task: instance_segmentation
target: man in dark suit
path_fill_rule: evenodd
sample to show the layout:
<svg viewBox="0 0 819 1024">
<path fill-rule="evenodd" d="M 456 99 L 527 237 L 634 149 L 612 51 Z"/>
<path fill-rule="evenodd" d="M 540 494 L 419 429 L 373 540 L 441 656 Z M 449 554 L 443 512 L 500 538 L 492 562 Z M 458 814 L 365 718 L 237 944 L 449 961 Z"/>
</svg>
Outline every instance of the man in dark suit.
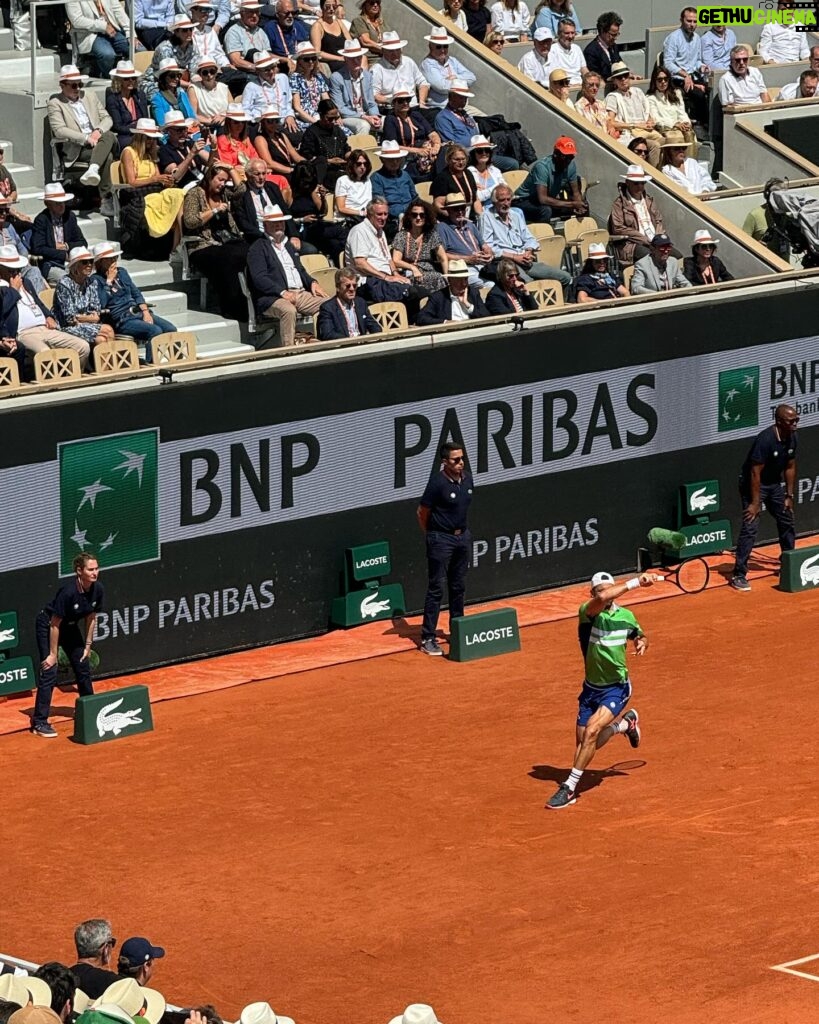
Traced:
<svg viewBox="0 0 819 1024">
<path fill-rule="evenodd" d="M 42 257 L 41 273 L 50 284 L 56 284 L 66 273 L 65 265 L 70 248 L 85 247 L 87 243 L 79 227 L 75 214 L 65 206 L 75 198 L 73 194 L 66 191 L 60 183 L 47 183 L 45 187 L 43 197 L 46 208 L 35 217 L 33 222 L 29 250 L 33 254 Z"/>
<path fill-rule="evenodd" d="M 589 71 L 599 74 L 605 83 L 611 75 L 612 64 L 620 60 L 620 52 L 616 41 L 619 36 L 623 20 L 616 12 L 610 11 L 600 15 L 597 20 L 597 37 L 584 48 L 585 63 Z"/>
<path fill-rule="evenodd" d="M 290 209 L 277 185 L 265 180 L 269 169 L 264 161 L 259 159 L 253 159 L 248 162 L 245 168 L 247 187 L 236 195 L 231 202 L 231 212 L 248 245 L 266 237 L 262 224 L 262 215 L 275 207 L 287 214 Z M 300 250 L 301 244 L 291 219 L 288 215 L 286 233 L 295 249 Z"/>
<path fill-rule="evenodd" d="M 257 313 L 265 317 L 278 319 L 282 348 L 315 340 L 313 333 L 296 336 L 297 315 L 312 315 L 318 312 L 327 295 L 305 270 L 296 250 L 286 236 L 286 226 L 291 217 L 275 205 L 272 210 L 262 215 L 265 236 L 253 242 L 248 252 L 247 267 L 251 288 L 254 294 Z"/>
<path fill-rule="evenodd" d="M 419 327 L 446 323 L 476 320 L 490 315 L 480 295 L 479 286 L 468 284 L 469 268 L 464 260 L 449 260 L 447 275 L 447 287 L 432 294 L 419 314 L 416 322 Z"/>
<path fill-rule="evenodd" d="M 343 268 L 335 272 L 336 295 L 322 304 L 318 314 L 317 331 L 319 340 L 335 340 L 350 337 L 379 333 L 382 328 L 371 314 L 366 302 L 357 295 L 358 274 L 351 268 Z"/>
</svg>

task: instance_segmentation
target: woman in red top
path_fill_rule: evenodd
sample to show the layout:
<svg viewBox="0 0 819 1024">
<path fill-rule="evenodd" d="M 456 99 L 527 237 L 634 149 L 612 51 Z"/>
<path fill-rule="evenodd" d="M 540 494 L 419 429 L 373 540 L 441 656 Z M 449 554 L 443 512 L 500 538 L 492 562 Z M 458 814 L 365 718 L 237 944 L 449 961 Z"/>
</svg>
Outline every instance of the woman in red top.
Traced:
<svg viewBox="0 0 819 1024">
<path fill-rule="evenodd" d="M 247 123 L 250 119 L 240 103 L 230 103 L 225 114 L 225 124 L 226 132 L 217 136 L 217 150 L 219 161 L 237 169 L 243 180 L 246 165 L 250 160 L 257 159 L 258 155 L 254 146 L 247 136 Z"/>
</svg>

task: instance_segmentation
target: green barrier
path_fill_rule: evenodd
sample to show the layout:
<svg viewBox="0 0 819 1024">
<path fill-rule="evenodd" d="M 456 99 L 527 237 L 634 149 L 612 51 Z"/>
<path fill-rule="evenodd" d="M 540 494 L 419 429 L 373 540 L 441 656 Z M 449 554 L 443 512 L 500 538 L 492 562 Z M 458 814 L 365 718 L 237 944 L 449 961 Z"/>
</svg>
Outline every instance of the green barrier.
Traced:
<svg viewBox="0 0 819 1024">
<path fill-rule="evenodd" d="M 782 552 L 781 558 L 780 589 L 786 592 L 792 593 L 815 589 L 819 584 L 819 546 L 813 546 Z"/>
<path fill-rule="evenodd" d="M 4 660 L 0 660 L 0 697 L 32 690 L 36 688 L 37 682 L 33 664 L 30 657 L 18 657 Z"/>
<path fill-rule="evenodd" d="M 104 693 L 81 697 L 76 701 L 73 741 L 88 745 L 154 730 L 148 688 L 140 684 Z"/>
<path fill-rule="evenodd" d="M 334 625 L 345 627 L 355 626 L 366 622 L 392 618 L 405 612 L 405 602 L 402 584 L 385 584 L 349 592 L 344 596 L 333 599 L 331 610 L 331 620 Z"/>
<path fill-rule="evenodd" d="M 516 612 L 514 608 L 502 608 L 496 610 L 453 618 L 451 622 L 450 660 L 459 662 L 475 660 L 520 650 L 520 635 Z"/>
</svg>

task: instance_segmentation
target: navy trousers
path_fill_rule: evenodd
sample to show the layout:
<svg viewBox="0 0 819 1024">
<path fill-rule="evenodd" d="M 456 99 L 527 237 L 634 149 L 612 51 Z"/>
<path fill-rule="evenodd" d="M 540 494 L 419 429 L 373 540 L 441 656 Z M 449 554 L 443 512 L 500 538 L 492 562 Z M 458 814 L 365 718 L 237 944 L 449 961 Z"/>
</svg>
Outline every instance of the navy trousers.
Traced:
<svg viewBox="0 0 819 1024">
<path fill-rule="evenodd" d="M 462 534 L 456 536 L 436 531 L 428 531 L 426 537 L 426 548 L 428 568 L 428 587 L 425 602 L 422 629 L 422 640 L 434 638 L 446 583 L 450 619 L 464 615 L 465 580 L 471 554 L 471 533 L 466 529 Z"/>
<path fill-rule="evenodd" d="M 760 490 L 760 498 L 776 522 L 781 550 L 792 550 L 795 546 L 795 524 L 793 511 L 785 509 L 785 486 L 782 482 L 772 485 L 761 485 Z M 747 566 L 758 532 L 760 516 L 749 522 L 743 518 L 736 548 L 736 558 L 734 570 L 734 576 L 746 576 Z M 750 493 L 741 486 L 740 493 L 743 513 L 750 503 Z"/>
<path fill-rule="evenodd" d="M 35 621 L 35 633 L 40 662 L 38 666 L 38 679 L 33 722 L 34 727 L 47 723 L 50 711 L 53 690 L 57 682 L 58 668 L 56 664 L 48 670 L 42 670 L 41 663 L 50 654 L 50 615 L 42 610 Z M 63 648 L 70 661 L 81 697 L 93 694 L 93 689 L 89 659 L 83 657 L 85 640 L 77 624 L 61 623 L 59 631 L 59 646 Z"/>
</svg>

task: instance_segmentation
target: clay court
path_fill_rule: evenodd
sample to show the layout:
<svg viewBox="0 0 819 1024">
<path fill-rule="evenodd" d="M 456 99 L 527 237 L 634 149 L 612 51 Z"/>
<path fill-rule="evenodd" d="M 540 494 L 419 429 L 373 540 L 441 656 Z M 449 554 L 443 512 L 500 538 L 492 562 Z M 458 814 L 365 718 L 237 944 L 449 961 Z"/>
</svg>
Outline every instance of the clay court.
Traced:
<svg viewBox="0 0 819 1024">
<path fill-rule="evenodd" d="M 815 683 L 811 638 L 819 612 L 819 593 L 784 595 L 766 575 L 745 595 L 720 585 L 703 593 L 641 603 L 635 610 L 653 645 L 632 671 L 645 738 L 636 752 L 619 736 L 598 754 L 575 806 L 553 813 L 543 807 L 570 764 L 580 662 L 572 619 L 525 628 L 521 653 L 469 664 L 424 657 L 412 650 L 155 704 L 155 732 L 91 748 L 67 743 L 68 724 L 53 744 L 19 733 L 1 737 L 5 765 L 3 951 L 38 961 L 55 956 L 73 963 L 73 925 L 89 916 L 107 916 L 119 938 L 141 933 L 168 948 L 152 982 L 172 1002 L 211 1001 L 232 1021 L 245 1003 L 261 998 L 302 1024 L 384 1024 L 412 1001 L 430 1002 L 444 1024 L 541 1024 L 545 1021 L 806 1022 L 817 1019 L 819 959 L 795 969 L 818 975 L 813 981 L 770 968 L 819 952 L 812 911 L 816 886 L 815 741 L 807 715 Z M 74 697 L 57 695 L 54 703 L 68 713 Z"/>
</svg>

